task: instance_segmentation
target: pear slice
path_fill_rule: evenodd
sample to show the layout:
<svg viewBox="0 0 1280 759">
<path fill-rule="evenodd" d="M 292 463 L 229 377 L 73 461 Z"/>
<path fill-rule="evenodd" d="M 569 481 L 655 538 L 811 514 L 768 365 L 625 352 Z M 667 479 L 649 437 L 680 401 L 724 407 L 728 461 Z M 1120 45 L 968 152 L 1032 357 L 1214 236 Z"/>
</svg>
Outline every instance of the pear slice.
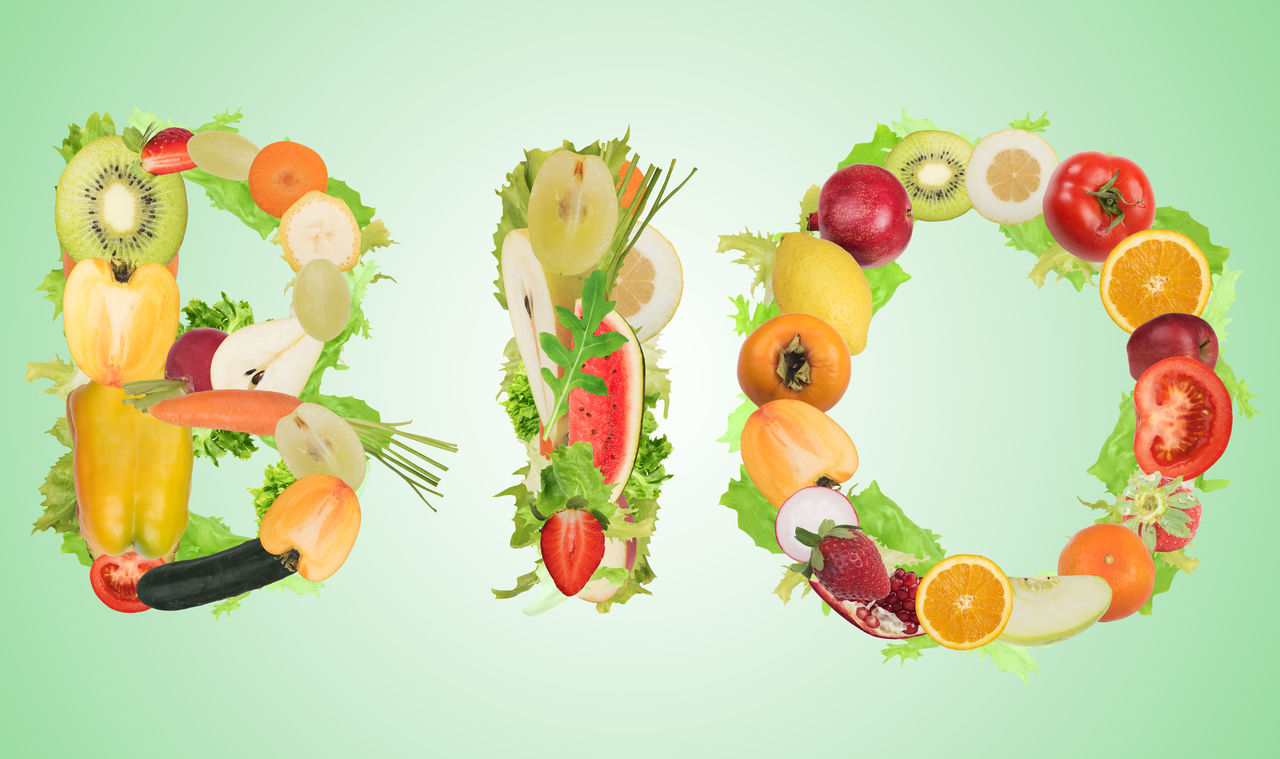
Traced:
<svg viewBox="0 0 1280 759">
<path fill-rule="evenodd" d="M 296 316 L 256 323 L 242 328 L 230 334 L 215 351 L 210 365 L 210 378 L 213 389 L 256 389 L 274 391 L 296 396 L 302 391 L 322 351 L 324 343 L 307 334 Z"/>
<path fill-rule="evenodd" d="M 1093 625 L 1109 609 L 1112 594 L 1109 584 L 1100 577 L 1089 575 L 1064 576 L 1010 577 L 1013 605 L 1011 617 L 999 639 L 1004 642 L 1021 646 L 1034 646 L 1051 644 L 1074 636 Z"/>
<path fill-rule="evenodd" d="M 545 274 L 541 264 L 535 256 L 527 229 L 517 229 L 509 232 L 503 242 L 501 260 L 504 289 L 507 299 L 508 311 L 516 341 L 527 374 L 540 420 L 545 426 L 554 403 L 554 396 L 542 376 L 543 367 L 556 372 L 557 366 L 541 347 L 538 335 L 543 332 L 556 334 L 556 318 Z"/>
</svg>

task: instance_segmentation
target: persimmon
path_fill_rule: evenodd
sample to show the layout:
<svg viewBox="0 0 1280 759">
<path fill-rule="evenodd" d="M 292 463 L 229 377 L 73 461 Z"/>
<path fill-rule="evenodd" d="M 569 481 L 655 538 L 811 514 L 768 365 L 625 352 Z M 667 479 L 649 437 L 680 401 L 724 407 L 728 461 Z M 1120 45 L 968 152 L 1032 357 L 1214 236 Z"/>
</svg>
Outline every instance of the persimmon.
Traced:
<svg viewBox="0 0 1280 759">
<path fill-rule="evenodd" d="M 814 485 L 834 485 L 848 480 L 858 469 L 858 454 L 850 437 L 835 421 L 810 404 L 795 399 L 781 399 L 767 403 L 751 414 L 744 426 L 741 439 L 742 460 L 750 478 L 767 500 L 778 509 L 788 497 L 801 488 Z"/>
<path fill-rule="evenodd" d="M 248 184 L 252 199 L 264 212 L 279 218 L 296 202 L 307 193 L 313 191 L 326 191 L 328 184 L 328 171 L 323 159 L 313 150 L 299 143 L 288 141 L 280 141 L 268 145 L 260 150 L 251 164 L 248 179 Z"/>
<path fill-rule="evenodd" d="M 738 359 L 738 380 L 743 391 L 754 404 L 761 405 L 777 399 L 791 399 L 803 401 L 822 411 L 828 410 L 840 400 L 848 385 L 851 372 L 850 357 L 844 340 L 836 330 L 818 317 L 803 313 L 786 313 L 770 319 L 753 331 L 743 343 Z"/>
<path fill-rule="evenodd" d="M 1139 610 L 1151 596 L 1154 588 L 1155 572 L 1154 562 L 1151 554 L 1135 531 L 1117 524 L 1103 523 L 1082 529 L 1071 538 L 1059 556 L 1058 575 L 1093 575 L 1101 577 L 1112 587 L 1112 602 L 1100 621 L 1106 622 L 1124 618 Z"/>
<path fill-rule="evenodd" d="M 259 538 L 264 549 L 270 553 L 280 555 L 293 550 L 298 554 L 297 571 L 304 578 L 317 582 L 326 579 L 338 570 L 345 561 L 357 537 L 361 519 L 361 511 L 355 492 L 337 476 L 317 473 L 303 477 L 286 488 L 272 504 L 260 523 Z"/>
</svg>

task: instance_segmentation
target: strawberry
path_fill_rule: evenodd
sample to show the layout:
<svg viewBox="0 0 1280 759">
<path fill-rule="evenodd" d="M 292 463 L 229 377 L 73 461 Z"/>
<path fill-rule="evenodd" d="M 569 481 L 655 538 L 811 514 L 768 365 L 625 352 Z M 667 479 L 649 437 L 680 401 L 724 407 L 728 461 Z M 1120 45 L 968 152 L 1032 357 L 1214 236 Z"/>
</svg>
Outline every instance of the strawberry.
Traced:
<svg viewBox="0 0 1280 759">
<path fill-rule="evenodd" d="M 572 596 L 581 591 L 604 558 L 605 542 L 602 524 L 592 513 L 574 508 L 566 508 L 553 514 L 541 528 L 540 545 L 544 565 L 559 590 L 566 596 Z"/>
<path fill-rule="evenodd" d="M 1201 505 L 1190 489 L 1186 487 L 1180 478 L 1174 479 L 1162 478 L 1158 472 L 1150 475 L 1138 472 L 1131 479 L 1121 496 L 1119 510 L 1123 524 L 1138 533 L 1149 550 L 1160 552 L 1174 551 L 1185 547 L 1195 535 L 1201 517 Z"/>
<path fill-rule="evenodd" d="M 810 561 L 799 570 L 808 577 L 811 573 L 836 599 L 852 601 L 873 601 L 885 597 L 890 592 L 890 578 L 879 551 L 872 539 L 855 527 L 835 525 L 833 520 L 824 520 L 817 535 L 797 527 L 797 539 L 812 548 Z"/>
<path fill-rule="evenodd" d="M 192 132 L 180 127 L 171 127 L 161 130 L 147 140 L 140 152 L 142 167 L 148 172 L 154 175 L 170 174 L 194 168 L 196 164 L 191 160 L 187 151 L 187 142 L 193 136 Z"/>
</svg>

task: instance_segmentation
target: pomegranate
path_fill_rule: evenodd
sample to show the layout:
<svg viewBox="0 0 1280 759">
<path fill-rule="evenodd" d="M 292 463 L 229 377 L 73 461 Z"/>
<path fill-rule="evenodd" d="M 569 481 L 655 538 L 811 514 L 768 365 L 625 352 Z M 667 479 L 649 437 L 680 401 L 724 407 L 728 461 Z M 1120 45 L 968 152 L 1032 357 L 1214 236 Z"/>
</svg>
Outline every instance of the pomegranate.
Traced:
<svg viewBox="0 0 1280 759">
<path fill-rule="evenodd" d="M 841 601 L 834 596 L 814 578 L 810 580 L 811 587 L 830 607 L 861 630 L 874 637 L 888 639 L 903 639 L 925 634 L 919 623 L 915 610 L 915 600 L 919 579 L 914 573 L 897 568 L 889 578 L 890 591 L 887 595 L 875 601 L 869 602 Z"/>
<path fill-rule="evenodd" d="M 896 176 L 885 168 L 869 164 L 854 164 L 840 169 L 825 181 L 819 196 L 818 211 L 809 217 L 808 226 L 811 231 L 819 231 L 822 238 L 835 243 L 844 249 L 864 268 L 882 267 L 898 258 L 908 245 L 913 227 L 912 205 L 905 189 Z"/>
</svg>

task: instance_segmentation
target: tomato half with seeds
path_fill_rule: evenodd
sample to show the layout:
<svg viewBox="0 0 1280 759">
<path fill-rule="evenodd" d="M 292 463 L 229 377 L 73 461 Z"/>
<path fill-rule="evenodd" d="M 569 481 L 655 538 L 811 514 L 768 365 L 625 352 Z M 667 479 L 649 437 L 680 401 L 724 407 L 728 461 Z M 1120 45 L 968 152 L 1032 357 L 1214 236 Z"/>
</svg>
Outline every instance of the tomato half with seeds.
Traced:
<svg viewBox="0 0 1280 759">
<path fill-rule="evenodd" d="M 753 331 L 743 343 L 738 360 L 738 380 L 743 391 L 757 407 L 778 399 L 801 400 L 824 412 L 834 406 L 843 395 L 850 381 L 851 364 L 847 346 L 842 336 L 824 320 L 806 313 L 786 313 L 770 319 Z"/>
<path fill-rule="evenodd" d="M 1173 356 L 1155 363 L 1139 377 L 1134 394 L 1137 423 L 1135 438 L 1135 453 L 1139 467 L 1148 474 L 1159 472 L 1165 477 L 1191 480 L 1209 469 L 1223 454 L 1231 434 L 1232 412 L 1229 393 L 1214 371 L 1196 359 L 1185 356 Z"/>
<path fill-rule="evenodd" d="M 113 610 L 126 613 L 134 613 L 144 611 L 151 608 L 137 598 L 137 582 L 144 572 L 166 562 L 163 558 L 145 560 L 135 552 L 129 552 L 119 556 L 99 555 L 90 568 L 91 585 L 95 593 L 102 602 Z"/>
</svg>

